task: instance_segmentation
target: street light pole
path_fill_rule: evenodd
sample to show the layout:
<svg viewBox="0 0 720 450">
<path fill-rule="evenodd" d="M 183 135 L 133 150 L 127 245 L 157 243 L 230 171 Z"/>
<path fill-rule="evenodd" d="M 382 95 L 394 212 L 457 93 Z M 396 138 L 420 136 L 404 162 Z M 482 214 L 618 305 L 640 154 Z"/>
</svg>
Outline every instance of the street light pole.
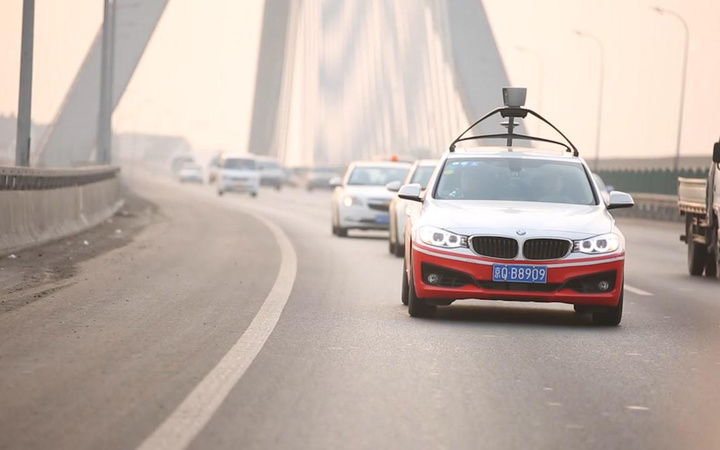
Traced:
<svg viewBox="0 0 720 450">
<path fill-rule="evenodd" d="M 577 30 L 576 29 L 575 34 L 580 37 L 588 38 L 596 42 L 600 51 L 600 72 L 599 89 L 597 107 L 597 116 L 596 135 L 595 152 L 594 171 L 597 171 L 599 166 L 600 150 L 601 129 L 603 98 L 604 93 L 605 53 L 604 47 L 601 41 L 593 35 Z"/>
<path fill-rule="evenodd" d="M 34 33 L 34 0 L 24 0 L 23 5 L 22 30 L 21 57 L 20 80 L 19 88 L 16 142 L 16 155 L 15 164 L 18 166 L 28 167 L 30 165 L 31 123 L 33 63 Z"/>
<path fill-rule="evenodd" d="M 541 111 L 541 115 L 543 110 L 542 106 L 543 102 L 543 96 L 545 73 L 545 68 L 544 61 L 542 57 L 538 52 L 530 50 L 521 46 L 517 46 L 516 48 L 519 52 L 528 54 L 536 58 L 538 62 L 538 99 L 537 110 Z M 542 124 L 538 122 L 538 134 Z"/>
<path fill-rule="evenodd" d="M 676 146 L 676 153 L 674 161 L 674 168 L 677 173 L 679 167 L 680 151 L 682 132 L 684 109 L 684 105 L 686 86 L 686 78 L 688 62 L 689 44 L 689 28 L 686 21 L 677 13 L 671 10 L 655 6 L 654 5 L 653 10 L 660 14 L 667 14 L 678 19 L 683 26 L 684 30 L 684 42 L 683 65 L 681 80 L 681 90 L 679 112 L 677 137 Z"/>
</svg>

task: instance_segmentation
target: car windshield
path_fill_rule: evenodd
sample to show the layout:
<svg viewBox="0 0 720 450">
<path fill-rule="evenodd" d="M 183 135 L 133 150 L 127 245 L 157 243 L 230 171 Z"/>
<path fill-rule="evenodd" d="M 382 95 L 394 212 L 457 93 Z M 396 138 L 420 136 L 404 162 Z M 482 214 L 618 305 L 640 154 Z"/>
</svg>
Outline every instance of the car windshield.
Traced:
<svg viewBox="0 0 720 450">
<path fill-rule="evenodd" d="M 436 166 L 418 166 L 411 178 L 410 183 L 416 183 L 421 185 L 422 189 L 426 189 L 427 185 L 434 170 Z"/>
<path fill-rule="evenodd" d="M 225 169 L 238 170 L 256 170 L 256 164 L 255 160 L 251 159 L 237 158 L 230 158 L 224 160 L 223 166 Z"/>
<path fill-rule="evenodd" d="M 260 169 L 266 169 L 264 170 L 270 169 L 274 170 L 275 169 L 279 169 L 279 164 L 275 162 L 259 162 L 258 165 Z"/>
<path fill-rule="evenodd" d="M 510 158 L 453 159 L 446 162 L 437 185 L 435 199 L 455 199 L 513 201 L 542 202 L 587 205 L 597 204 L 589 180 L 583 167 L 578 163 L 547 160 Z"/>
<path fill-rule="evenodd" d="M 354 168 L 348 180 L 348 185 L 359 185 L 382 186 L 394 181 L 402 181 L 406 175 L 409 169 L 406 167 L 368 166 L 363 166 Z"/>
</svg>

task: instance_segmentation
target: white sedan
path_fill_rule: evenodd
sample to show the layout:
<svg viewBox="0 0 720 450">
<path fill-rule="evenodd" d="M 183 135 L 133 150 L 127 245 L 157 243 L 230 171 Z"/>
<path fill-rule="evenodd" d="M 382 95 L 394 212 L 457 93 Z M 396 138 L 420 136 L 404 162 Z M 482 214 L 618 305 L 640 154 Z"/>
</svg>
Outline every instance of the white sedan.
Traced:
<svg viewBox="0 0 720 450">
<path fill-rule="evenodd" d="M 389 226 L 389 204 L 395 194 L 387 190 L 386 185 L 394 181 L 400 181 L 404 179 L 410 167 L 410 163 L 398 162 L 356 162 L 351 164 L 342 179 L 338 178 L 329 181 L 335 187 L 332 196 L 332 231 L 335 236 L 346 237 L 349 230 L 353 229 L 366 230 L 387 230 Z"/>
<path fill-rule="evenodd" d="M 405 230 L 406 247 L 402 286 L 402 302 L 408 305 L 410 316 L 433 316 L 438 305 L 449 305 L 457 300 L 470 299 L 545 302 L 559 302 L 573 305 L 578 313 L 591 314 L 594 323 L 601 325 L 618 325 L 622 319 L 624 283 L 625 241 L 609 210 L 634 206 L 631 195 L 613 190 L 606 205 L 588 167 L 573 144 L 555 127 L 533 111 L 523 108 L 525 90 L 507 88 L 503 91 L 506 107 L 494 110 L 476 122 L 455 140 L 442 158 L 423 196 L 420 184 L 407 184 L 398 191 L 399 197 L 422 205 L 412 209 Z M 559 133 L 566 142 L 512 133 L 516 121 L 529 115 L 544 121 Z M 463 137 L 475 126 L 496 114 L 509 119 L 507 133 Z M 456 147 L 462 142 L 481 139 L 506 139 L 507 145 L 469 148 Z M 560 151 L 514 146 L 514 140 L 525 140 L 561 146 Z"/>
<path fill-rule="evenodd" d="M 415 207 L 417 203 L 401 199 L 396 196 L 392 199 L 389 210 L 390 218 L 389 240 L 389 252 L 401 258 L 404 254 L 404 231 L 405 225 L 410 208 Z M 402 185 L 414 183 L 420 184 L 421 188 L 425 189 L 437 165 L 438 160 L 417 160 L 412 166 L 403 182 L 392 182 L 387 185 L 387 189 L 393 192 L 397 192 Z"/>
</svg>

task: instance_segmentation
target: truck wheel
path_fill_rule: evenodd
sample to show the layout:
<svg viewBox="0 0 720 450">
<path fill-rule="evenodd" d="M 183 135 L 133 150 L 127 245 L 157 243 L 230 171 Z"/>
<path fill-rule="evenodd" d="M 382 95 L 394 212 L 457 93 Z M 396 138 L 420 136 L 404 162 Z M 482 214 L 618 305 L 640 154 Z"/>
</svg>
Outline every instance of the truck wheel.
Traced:
<svg viewBox="0 0 720 450">
<path fill-rule="evenodd" d="M 615 307 L 608 307 L 605 311 L 592 313 L 592 319 L 594 324 L 604 326 L 618 326 L 622 319 L 624 288 L 620 291 L 620 297 L 618 303 Z"/>
<path fill-rule="evenodd" d="M 708 246 L 691 241 L 687 243 L 688 249 L 688 270 L 691 276 L 701 276 L 705 270 L 709 255 L 707 251 L 707 247 Z M 690 235 L 688 239 L 693 239 Z"/>
<path fill-rule="evenodd" d="M 716 278 L 720 280 L 720 229 L 715 229 L 715 243 L 714 254 L 710 256 L 714 263 L 714 270 Z M 708 268 L 705 270 L 710 270 L 710 264 L 708 264 Z"/>
<path fill-rule="evenodd" d="M 693 276 L 701 276 L 705 270 L 706 265 L 708 258 L 707 246 L 693 241 L 692 217 L 688 215 L 686 221 L 687 258 L 688 272 Z"/>
<path fill-rule="evenodd" d="M 711 253 L 710 255 L 709 253 L 707 260 L 705 268 L 705 276 L 708 277 L 715 277 L 718 275 L 717 270 L 717 262 Z"/>
</svg>

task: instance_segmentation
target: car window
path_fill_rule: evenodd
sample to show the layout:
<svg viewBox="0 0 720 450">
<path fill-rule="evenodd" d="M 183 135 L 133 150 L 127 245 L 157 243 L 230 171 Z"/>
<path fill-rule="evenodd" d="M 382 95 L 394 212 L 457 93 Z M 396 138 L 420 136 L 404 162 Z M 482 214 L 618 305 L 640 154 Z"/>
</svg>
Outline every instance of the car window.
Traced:
<svg viewBox="0 0 720 450">
<path fill-rule="evenodd" d="M 593 173 L 593 176 L 596 183 L 601 192 L 606 192 L 608 191 L 606 186 L 603 180 L 598 175 Z"/>
<path fill-rule="evenodd" d="M 360 185 L 381 186 L 394 181 L 402 181 L 410 168 L 404 167 L 380 167 L 364 166 L 354 168 L 348 180 L 348 185 Z"/>
<path fill-rule="evenodd" d="M 435 169 L 435 166 L 418 166 L 411 178 L 410 183 L 416 183 L 421 185 L 422 189 L 426 189 L 428 183 Z"/>
<path fill-rule="evenodd" d="M 251 159 L 237 158 L 224 159 L 223 166 L 225 169 L 238 170 L 256 170 L 256 164 L 255 160 Z"/>
<path fill-rule="evenodd" d="M 591 185 L 583 167 L 579 164 L 571 162 L 509 158 L 485 158 L 483 159 L 455 159 L 447 161 L 439 178 L 435 195 L 439 199 L 461 199 L 542 202 L 587 205 L 597 204 Z"/>
</svg>

